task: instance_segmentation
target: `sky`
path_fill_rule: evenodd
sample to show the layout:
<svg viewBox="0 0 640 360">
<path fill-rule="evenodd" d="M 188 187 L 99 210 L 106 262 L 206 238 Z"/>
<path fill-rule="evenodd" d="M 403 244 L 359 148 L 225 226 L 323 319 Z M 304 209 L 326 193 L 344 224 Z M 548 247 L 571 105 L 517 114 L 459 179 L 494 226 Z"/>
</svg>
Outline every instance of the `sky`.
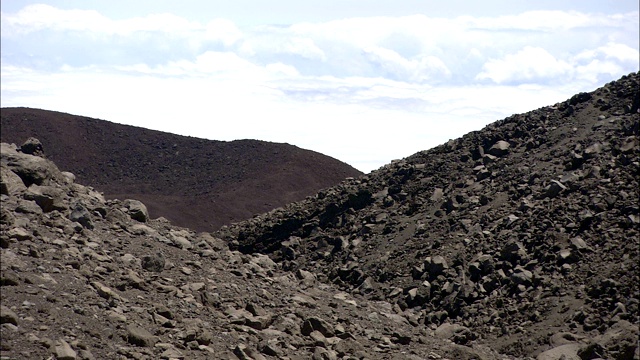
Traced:
<svg viewBox="0 0 640 360">
<path fill-rule="evenodd" d="M 479 129 L 494 121 L 563 101 L 576 93 L 593 90 L 640 68 L 638 0 L 525 1 L 335 0 L 268 0 L 178 0 L 69 0 L 47 1 L 1 0 L 0 106 L 5 107 L 23 106 L 63 112 L 211 140 L 254 139 L 286 143 L 334 157 L 366 172 Z"/>
</svg>

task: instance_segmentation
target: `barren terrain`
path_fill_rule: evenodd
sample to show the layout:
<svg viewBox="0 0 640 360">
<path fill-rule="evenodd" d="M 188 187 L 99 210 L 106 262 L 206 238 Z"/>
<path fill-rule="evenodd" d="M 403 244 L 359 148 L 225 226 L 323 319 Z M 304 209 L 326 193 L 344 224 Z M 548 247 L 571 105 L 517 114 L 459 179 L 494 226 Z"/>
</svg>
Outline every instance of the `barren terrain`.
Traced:
<svg viewBox="0 0 640 360">
<path fill-rule="evenodd" d="M 371 173 L 346 180 L 306 198 L 209 233 L 176 226 L 165 219 L 151 216 L 143 202 L 132 199 L 110 200 L 52 162 L 35 140 L 20 146 L 1 144 L 0 281 L 0 354 L 3 359 L 416 359 L 581 359 L 639 359 L 639 259 L 640 73 L 633 73 L 590 93 L 579 93 L 564 102 L 512 116 L 430 150 L 414 154 Z"/>
<path fill-rule="evenodd" d="M 1 108 L 0 113 L 2 142 L 20 145 L 31 137 L 38 138 L 43 145 L 47 158 L 55 162 L 60 168 L 74 173 L 80 183 L 91 186 L 104 193 L 107 199 L 136 198 L 145 203 L 153 217 L 163 216 L 177 225 L 201 231 L 213 231 L 223 225 L 244 219 L 314 194 L 321 189 L 334 185 L 348 177 L 360 176 L 361 172 L 346 164 L 330 157 L 291 145 L 253 140 L 215 141 L 183 136 L 63 113 L 29 108 Z"/>
</svg>

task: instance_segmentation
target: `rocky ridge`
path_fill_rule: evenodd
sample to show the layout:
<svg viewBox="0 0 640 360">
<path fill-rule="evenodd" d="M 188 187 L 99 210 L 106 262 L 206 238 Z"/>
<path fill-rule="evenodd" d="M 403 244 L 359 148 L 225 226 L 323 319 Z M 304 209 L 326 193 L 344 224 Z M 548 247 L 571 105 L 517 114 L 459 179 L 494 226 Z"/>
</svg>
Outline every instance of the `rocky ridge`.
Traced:
<svg viewBox="0 0 640 360">
<path fill-rule="evenodd" d="M 165 218 L 151 219 L 145 205 L 137 200 L 107 200 L 95 189 L 77 184 L 73 173 L 62 172 L 43 156 L 39 141 L 31 140 L 21 146 L 2 144 L 0 194 L 0 354 L 1 358 L 114 359 L 499 359 L 640 359 L 638 347 L 638 202 L 640 74 L 631 74 L 592 93 L 580 93 L 563 103 L 508 118 L 436 148 L 413 155 L 360 178 L 351 179 L 309 198 L 209 234 L 172 226 Z"/>
<path fill-rule="evenodd" d="M 639 247 L 640 212 L 638 203 L 640 74 L 635 72 L 590 93 L 580 93 L 561 103 L 510 117 L 442 145 L 395 162 L 369 174 L 348 181 L 301 201 L 222 229 L 215 234 L 243 253 L 265 253 L 284 268 L 293 272 L 308 271 L 316 274 L 319 280 L 374 301 L 389 301 L 394 312 L 417 328 L 449 332 L 448 338 L 459 345 L 486 345 L 507 356 L 547 359 L 638 359 Z"/>
<path fill-rule="evenodd" d="M 93 188 L 77 184 L 73 173 L 60 171 L 54 163 L 42 157 L 42 147 L 38 140 L 32 138 L 21 146 L 3 143 L 0 147 L 0 359 L 233 359 L 252 360 L 275 359 L 500 359 L 499 355 L 487 347 L 455 345 L 444 339 L 456 329 L 441 329 L 439 337 L 429 328 L 415 326 L 385 301 L 368 299 L 320 282 L 314 272 L 302 270 L 288 271 L 265 255 L 244 253 L 229 249 L 224 241 L 209 234 L 173 226 L 164 218 L 151 219 L 145 205 L 137 200 L 108 200 Z"/>
</svg>

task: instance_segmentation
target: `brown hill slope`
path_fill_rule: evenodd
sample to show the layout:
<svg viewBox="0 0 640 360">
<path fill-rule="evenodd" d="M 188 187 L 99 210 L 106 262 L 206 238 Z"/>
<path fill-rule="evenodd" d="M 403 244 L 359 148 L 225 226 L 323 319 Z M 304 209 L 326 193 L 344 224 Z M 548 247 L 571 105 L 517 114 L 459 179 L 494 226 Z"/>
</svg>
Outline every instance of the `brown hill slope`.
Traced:
<svg viewBox="0 0 640 360">
<path fill-rule="evenodd" d="M 75 174 L 78 182 L 92 186 L 103 192 L 107 198 L 133 198 L 144 201 L 153 217 L 165 216 L 175 224 L 201 231 L 211 231 L 225 224 L 241 220 L 303 198 L 349 177 L 360 176 L 361 172 L 342 162 L 319 153 L 284 144 L 252 140 L 241 140 L 229 142 L 207 140 L 182 136 L 63 113 L 29 108 L 1 108 L 1 142 L 21 144 L 29 137 L 36 137 L 42 142 L 46 155 L 62 168 Z"/>
<path fill-rule="evenodd" d="M 304 270 L 315 272 L 320 279 L 352 292 L 391 302 L 395 311 L 417 327 L 436 329 L 457 327 L 450 337 L 459 344 L 484 344 L 512 356 L 537 356 L 541 359 L 579 358 L 638 359 L 640 214 L 638 201 L 640 161 L 639 131 L 640 73 L 631 74 L 590 93 L 581 93 L 564 102 L 519 115 L 512 116 L 430 150 L 419 153 L 301 201 L 214 233 L 245 253 L 265 253 L 291 271 Z"/>
<path fill-rule="evenodd" d="M 265 255 L 246 255 L 229 249 L 225 243 L 209 234 L 176 227 L 161 219 L 150 220 L 141 203 L 134 200 L 108 200 L 92 189 L 72 182 L 72 175 L 61 173 L 51 161 L 16 150 L 15 146 L 3 143 L 0 147 L 0 359 L 58 359 L 62 360 L 123 359 L 159 360 L 180 359 L 272 360 L 279 359 L 472 359 L 501 360 L 491 349 L 458 346 L 427 333 L 425 328 L 416 327 L 394 312 L 390 303 L 370 301 L 318 282 L 311 272 L 287 272 Z"/>
</svg>

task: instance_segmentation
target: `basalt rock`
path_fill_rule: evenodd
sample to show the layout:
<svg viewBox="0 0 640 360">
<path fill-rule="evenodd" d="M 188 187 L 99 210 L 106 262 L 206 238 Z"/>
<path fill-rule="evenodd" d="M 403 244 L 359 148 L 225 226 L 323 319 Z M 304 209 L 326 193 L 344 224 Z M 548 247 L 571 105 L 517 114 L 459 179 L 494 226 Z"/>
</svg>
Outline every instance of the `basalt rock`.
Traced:
<svg viewBox="0 0 640 360">
<path fill-rule="evenodd" d="M 304 200 L 222 229 L 214 235 L 228 240 L 232 248 L 247 253 L 264 253 L 294 271 L 314 271 L 318 279 L 373 300 L 386 300 L 411 323 L 427 327 L 448 324 L 469 330 L 475 336 L 459 338 L 468 345 L 488 346 L 512 357 L 534 357 L 551 348 L 548 344 L 549 330 L 571 332 L 588 343 L 623 320 L 638 328 L 639 217 L 638 197 L 640 165 L 638 133 L 640 117 L 638 111 L 640 74 L 635 72 L 590 93 L 580 93 L 567 101 L 503 119 L 475 132 L 392 163 L 365 176 L 349 180 Z M 623 359 L 638 348 L 619 350 L 611 343 L 601 343 L 588 355 L 580 346 L 581 356 Z M 327 252 L 328 239 L 341 239 L 341 245 Z M 297 238 L 295 247 L 284 243 Z M 359 290 L 367 278 L 366 292 Z"/>
<path fill-rule="evenodd" d="M 373 301 L 322 282 L 327 276 L 307 270 L 290 271 L 264 254 L 245 254 L 231 249 L 218 237 L 174 226 L 165 219 L 149 217 L 142 202 L 134 200 L 107 200 L 92 188 L 76 183 L 72 174 L 64 174 L 42 154 L 26 154 L 2 143 L 2 182 L 0 234 L 0 354 L 1 358 L 48 359 L 105 359 L 124 358 L 147 359 L 301 359 L 376 358 L 401 357 L 410 352 L 422 358 L 429 356 L 452 357 L 456 352 L 446 340 L 426 337 L 420 342 L 415 341 L 427 330 L 414 320 L 410 324 L 389 301 Z M 353 192 L 338 210 L 346 216 L 371 201 L 368 192 Z M 336 253 L 346 252 L 358 242 L 335 237 L 327 240 Z M 372 292 L 373 279 L 366 278 L 359 282 L 363 293 Z M 298 238 L 290 237 L 287 246 L 297 251 L 305 248 Z M 488 350 L 481 353 L 489 359 L 499 359 L 495 352 Z M 287 268 L 297 268 L 293 259 Z"/>
</svg>

